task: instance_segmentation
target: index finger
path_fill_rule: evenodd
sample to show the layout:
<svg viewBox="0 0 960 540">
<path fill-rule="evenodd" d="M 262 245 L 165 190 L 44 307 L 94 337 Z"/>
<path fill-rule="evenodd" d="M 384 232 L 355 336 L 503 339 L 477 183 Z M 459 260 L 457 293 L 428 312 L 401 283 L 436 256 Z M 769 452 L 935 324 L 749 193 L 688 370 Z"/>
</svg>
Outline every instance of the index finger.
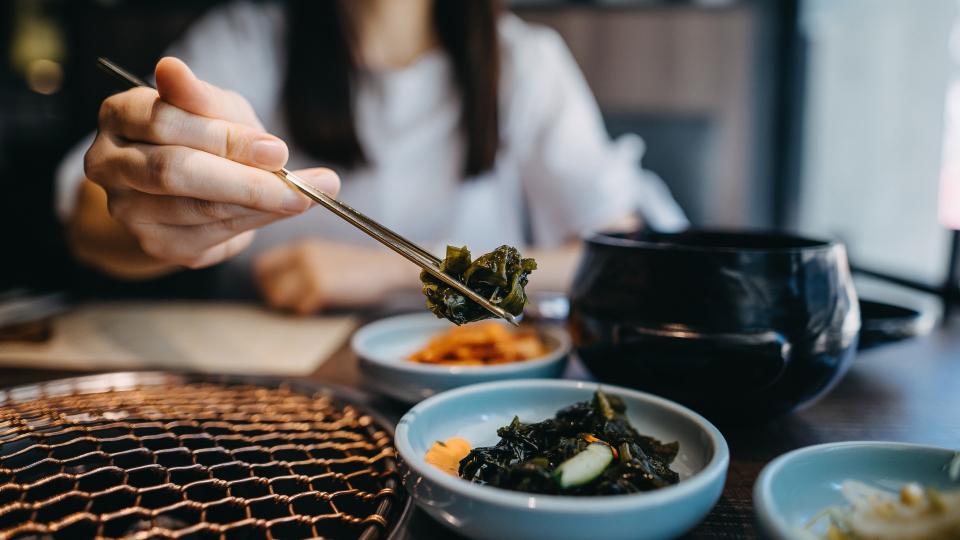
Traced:
<svg viewBox="0 0 960 540">
<path fill-rule="evenodd" d="M 156 91 L 148 88 L 138 88 L 106 98 L 101 107 L 100 118 L 101 128 L 130 141 L 164 145 L 186 146 L 240 163 L 272 171 L 279 170 L 287 162 L 288 150 L 283 141 L 274 136 L 244 124 L 213 118 L 209 118 L 185 111 L 161 100 Z"/>
<path fill-rule="evenodd" d="M 121 173 L 127 186 L 141 192 L 159 195 L 186 197 L 214 202 L 232 204 L 271 213 L 294 214 L 302 212 L 311 206 L 310 200 L 298 192 L 273 173 L 247 166 L 203 152 L 180 146 L 131 143 L 117 146 L 112 153 L 114 157 L 112 163 L 122 168 Z"/>
</svg>

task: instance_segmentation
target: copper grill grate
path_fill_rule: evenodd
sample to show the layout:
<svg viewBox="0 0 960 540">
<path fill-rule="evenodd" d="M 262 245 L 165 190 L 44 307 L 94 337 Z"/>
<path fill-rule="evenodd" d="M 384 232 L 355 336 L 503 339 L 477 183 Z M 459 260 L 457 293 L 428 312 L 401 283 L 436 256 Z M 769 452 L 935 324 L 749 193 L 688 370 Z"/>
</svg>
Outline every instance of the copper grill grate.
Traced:
<svg viewBox="0 0 960 540">
<path fill-rule="evenodd" d="M 375 538 L 391 527 L 391 503 L 397 511 L 398 481 L 390 434 L 370 416 L 324 392 L 302 393 L 282 384 L 274 387 L 243 383 L 221 383 L 161 374 L 117 374 L 111 377 L 89 378 L 0 391 L 0 540 L 35 538 L 308 538 Z"/>
</svg>

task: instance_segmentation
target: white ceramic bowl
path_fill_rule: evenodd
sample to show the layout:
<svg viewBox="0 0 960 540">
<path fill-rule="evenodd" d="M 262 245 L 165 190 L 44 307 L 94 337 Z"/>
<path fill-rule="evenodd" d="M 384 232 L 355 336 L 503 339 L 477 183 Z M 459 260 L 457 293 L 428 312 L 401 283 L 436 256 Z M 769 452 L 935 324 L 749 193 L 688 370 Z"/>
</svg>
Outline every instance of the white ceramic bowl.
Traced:
<svg viewBox="0 0 960 540">
<path fill-rule="evenodd" d="M 449 391 L 428 399 L 413 407 L 398 423 L 395 440 L 404 473 L 404 484 L 418 505 L 437 520 L 461 534 L 480 539 L 573 539 L 636 540 L 673 538 L 692 528 L 711 510 L 722 492 L 729 460 L 728 446 L 719 431 L 703 417 L 673 402 L 649 394 L 613 386 L 571 380 L 519 380 L 480 384 Z M 580 497 L 530 494 L 476 484 L 450 475 L 425 462 L 424 455 L 434 442 L 454 436 L 465 437 L 473 447 L 497 444 L 496 428 L 509 424 L 515 414 L 528 423 L 553 417 L 558 409 L 590 399 L 598 387 L 625 400 L 629 420 L 639 432 L 667 442 L 678 441 L 681 451 L 671 467 L 681 475 L 679 484 L 648 492 L 628 495 Z"/>
<path fill-rule="evenodd" d="M 950 449 L 895 442 L 869 441 L 853 441 L 821 444 L 795 450 L 778 457 L 763 469 L 755 484 L 753 494 L 755 516 L 764 537 L 776 540 L 790 540 L 810 537 L 805 534 L 805 528 L 810 519 L 827 507 L 838 505 L 843 507 L 848 505 L 839 489 L 845 480 L 855 480 L 877 488 L 896 491 L 905 484 L 914 482 L 944 490 L 960 490 L 960 482 L 949 478 L 947 467 L 956 454 Z M 827 522 L 823 519 L 813 530 L 817 533 L 823 533 Z"/>
<path fill-rule="evenodd" d="M 538 324 L 537 329 L 549 352 L 544 356 L 519 362 L 487 366 L 447 366 L 416 363 L 407 359 L 411 354 L 420 349 L 434 336 L 449 330 L 452 324 L 429 313 L 418 313 L 388 318 L 365 325 L 354 334 L 351 343 L 352 349 L 358 357 L 365 384 L 377 391 L 407 403 L 415 403 L 440 392 L 471 384 L 510 379 L 533 378 L 556 378 L 562 375 L 571 346 L 569 336 L 562 327 Z"/>
</svg>

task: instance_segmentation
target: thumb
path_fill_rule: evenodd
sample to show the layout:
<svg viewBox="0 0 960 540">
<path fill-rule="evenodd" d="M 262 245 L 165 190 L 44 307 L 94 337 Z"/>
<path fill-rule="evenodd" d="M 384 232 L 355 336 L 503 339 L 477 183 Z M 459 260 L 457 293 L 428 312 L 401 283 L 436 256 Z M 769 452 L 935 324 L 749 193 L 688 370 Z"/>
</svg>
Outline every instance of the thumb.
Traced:
<svg viewBox="0 0 960 540">
<path fill-rule="evenodd" d="M 315 168 L 303 169 L 291 172 L 305 181 L 313 187 L 332 197 L 336 196 L 340 188 L 340 180 L 338 175 L 331 169 L 320 167 Z"/>
<path fill-rule="evenodd" d="M 156 86 L 161 99 L 171 105 L 191 113 L 210 118 L 216 118 L 249 125 L 258 128 L 262 128 L 249 104 L 237 94 L 224 90 L 197 78 L 189 67 L 182 61 L 173 57 L 164 57 L 158 63 L 155 69 Z"/>
</svg>

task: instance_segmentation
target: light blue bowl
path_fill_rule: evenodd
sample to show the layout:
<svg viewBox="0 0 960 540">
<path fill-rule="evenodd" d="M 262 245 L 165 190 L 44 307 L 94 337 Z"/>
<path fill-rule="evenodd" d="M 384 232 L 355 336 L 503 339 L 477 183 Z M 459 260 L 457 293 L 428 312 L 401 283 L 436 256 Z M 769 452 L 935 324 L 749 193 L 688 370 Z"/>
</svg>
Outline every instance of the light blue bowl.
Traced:
<svg viewBox="0 0 960 540">
<path fill-rule="evenodd" d="M 954 456 L 954 451 L 941 448 L 890 442 L 842 442 L 812 446 L 792 451 L 777 458 L 764 468 L 754 486 L 754 507 L 757 523 L 765 537 L 781 540 L 794 539 L 802 536 L 801 532 L 812 517 L 828 506 L 847 504 L 839 491 L 844 480 L 856 480 L 878 488 L 897 490 L 906 483 L 913 482 L 945 489 L 959 489 L 960 484 L 951 481 L 945 469 Z"/>
<path fill-rule="evenodd" d="M 351 342 L 352 349 L 358 357 L 365 384 L 376 391 L 407 403 L 415 403 L 440 392 L 467 385 L 500 380 L 535 378 L 559 378 L 565 368 L 571 346 L 569 336 L 562 327 L 542 325 L 536 327 L 549 352 L 542 357 L 513 363 L 487 366 L 448 366 L 417 363 L 407 360 L 409 356 L 426 345 L 430 338 L 449 330 L 453 325 L 448 321 L 439 319 L 430 313 L 418 313 L 393 317 L 367 324 L 355 333 Z"/>
<path fill-rule="evenodd" d="M 405 485 L 417 504 L 437 520 L 467 537 L 482 539 L 577 539 L 632 540 L 673 538 L 694 527 L 713 507 L 722 492 L 729 460 L 728 446 L 719 431 L 703 417 L 671 401 L 629 389 L 580 381 L 558 380 L 517 380 L 474 385 L 439 394 L 416 405 L 399 421 L 394 442 L 402 459 Z M 681 475 L 679 484 L 640 494 L 587 497 L 536 495 L 476 484 L 451 476 L 426 463 L 423 457 L 435 441 L 457 436 L 467 439 L 473 447 L 494 445 L 498 440 L 496 429 L 509 423 L 516 414 L 526 423 L 554 417 L 556 411 L 577 402 L 589 400 L 598 388 L 624 399 L 628 417 L 638 431 L 667 442 L 679 440 L 680 452 L 671 467 Z"/>
</svg>

